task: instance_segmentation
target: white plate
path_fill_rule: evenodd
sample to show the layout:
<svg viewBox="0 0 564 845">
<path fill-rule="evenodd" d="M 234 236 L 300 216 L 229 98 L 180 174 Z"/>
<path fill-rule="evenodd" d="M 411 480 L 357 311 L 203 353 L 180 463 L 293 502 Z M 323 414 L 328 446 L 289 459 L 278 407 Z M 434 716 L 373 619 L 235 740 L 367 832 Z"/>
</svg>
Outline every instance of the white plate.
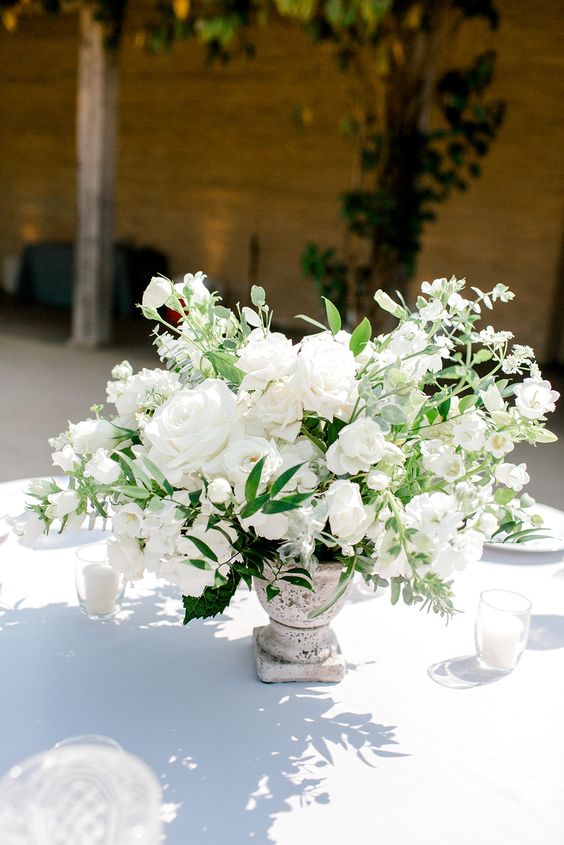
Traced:
<svg viewBox="0 0 564 845">
<path fill-rule="evenodd" d="M 564 512 L 552 507 L 541 504 L 537 504 L 532 507 L 531 512 L 542 516 L 544 523 L 538 530 L 543 533 L 550 533 L 550 537 L 521 543 L 507 542 L 487 542 L 484 546 L 497 551 L 507 551 L 512 553 L 523 553 L 556 552 L 564 550 Z"/>
</svg>

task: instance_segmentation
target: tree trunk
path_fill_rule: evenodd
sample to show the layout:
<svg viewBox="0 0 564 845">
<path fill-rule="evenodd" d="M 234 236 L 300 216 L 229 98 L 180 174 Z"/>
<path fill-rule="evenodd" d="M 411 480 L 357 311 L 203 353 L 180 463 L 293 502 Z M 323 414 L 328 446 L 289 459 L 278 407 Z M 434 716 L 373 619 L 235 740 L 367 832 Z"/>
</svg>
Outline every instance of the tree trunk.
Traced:
<svg viewBox="0 0 564 845">
<path fill-rule="evenodd" d="M 72 340 L 76 345 L 95 347 L 110 341 L 112 326 L 114 261 L 113 246 L 117 112 L 117 87 L 118 83 L 117 50 L 105 48 L 103 27 L 95 18 L 90 4 L 82 3 L 80 9 L 80 37 L 77 106 L 77 224 L 72 324 Z"/>
</svg>

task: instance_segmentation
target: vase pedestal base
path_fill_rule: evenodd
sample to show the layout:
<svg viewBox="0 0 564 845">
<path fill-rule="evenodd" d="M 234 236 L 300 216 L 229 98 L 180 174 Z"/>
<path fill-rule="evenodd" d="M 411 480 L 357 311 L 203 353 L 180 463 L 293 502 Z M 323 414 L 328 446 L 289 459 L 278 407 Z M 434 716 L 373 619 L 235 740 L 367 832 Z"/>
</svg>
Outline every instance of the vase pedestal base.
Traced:
<svg viewBox="0 0 564 845">
<path fill-rule="evenodd" d="M 268 653 L 260 646 L 259 635 L 265 626 L 253 628 L 253 642 L 257 673 L 260 680 L 266 683 L 295 682 L 336 683 L 342 680 L 346 671 L 346 664 L 337 643 L 336 651 L 320 663 L 291 662 L 275 657 Z"/>
</svg>

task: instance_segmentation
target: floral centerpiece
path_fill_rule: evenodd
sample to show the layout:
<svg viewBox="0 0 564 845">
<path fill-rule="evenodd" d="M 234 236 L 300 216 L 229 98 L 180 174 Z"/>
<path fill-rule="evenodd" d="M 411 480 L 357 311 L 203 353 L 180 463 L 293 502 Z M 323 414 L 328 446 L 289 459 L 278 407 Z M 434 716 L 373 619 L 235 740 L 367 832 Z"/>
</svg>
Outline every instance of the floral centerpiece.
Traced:
<svg viewBox="0 0 564 845">
<path fill-rule="evenodd" d="M 229 310 L 204 284 L 205 276 L 199 272 L 178 285 L 163 277 L 153 277 L 143 297 L 143 315 L 157 323 L 154 340 L 163 366 L 134 373 L 126 361 L 114 367 L 106 396 L 117 412 L 104 415 L 102 405 L 92 408 L 93 415 L 52 440 L 54 465 L 67 474 L 68 487 L 49 480 L 34 483 L 21 532 L 66 531 L 98 516 L 111 519 L 113 533 L 108 542 L 109 563 L 127 579 L 140 579 L 147 570 L 174 583 L 182 591 L 186 622 L 223 611 L 243 578 L 249 585 L 256 579 L 269 602 L 274 602 L 286 584 L 301 592 L 314 591 L 308 618 L 321 617 L 343 594 L 356 571 L 372 586 L 389 588 L 392 604 L 401 599 L 448 617 L 454 612 L 451 573 L 480 558 L 484 541 L 493 537 L 521 542 L 539 532 L 538 518 L 527 517 L 532 499 L 521 491 L 529 479 L 525 464 L 507 460 L 516 442 L 545 443 L 557 439 L 545 427 L 546 413 L 553 411 L 558 394 L 543 380 L 530 346 L 510 345 L 512 333 L 478 325 L 483 312 L 514 297 L 501 283 L 485 293 L 474 287 L 465 299 L 465 281 L 440 279 L 422 285 L 414 310 L 378 290 L 375 301 L 398 321 L 393 331 L 375 338 L 366 317 L 351 333 L 342 329 L 338 310 L 326 300 L 327 326 L 300 315 L 316 331 L 296 343 L 271 328 L 272 315 L 261 287 L 251 289 L 252 306 Z M 329 562 L 338 570 L 337 582 L 321 604 L 315 600 L 315 573 Z M 178 313 L 178 325 L 170 325 L 157 310 L 163 306 Z"/>
</svg>

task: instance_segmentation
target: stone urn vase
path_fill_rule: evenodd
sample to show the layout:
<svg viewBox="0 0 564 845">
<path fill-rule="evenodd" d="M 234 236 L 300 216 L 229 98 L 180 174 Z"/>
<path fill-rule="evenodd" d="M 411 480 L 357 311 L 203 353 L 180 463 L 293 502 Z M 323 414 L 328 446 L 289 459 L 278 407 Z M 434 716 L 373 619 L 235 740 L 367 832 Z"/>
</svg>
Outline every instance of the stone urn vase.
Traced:
<svg viewBox="0 0 564 845">
<path fill-rule="evenodd" d="M 269 617 L 269 625 L 255 628 L 253 634 L 257 673 L 260 680 L 267 683 L 300 681 L 315 682 L 338 682 L 344 677 L 346 666 L 335 634 L 329 625 L 345 603 L 353 579 L 337 601 L 326 611 L 314 619 L 309 619 L 309 613 L 327 601 L 335 593 L 342 570 L 340 563 L 320 563 L 313 579 L 314 591 L 279 580 L 280 593 L 269 602 L 266 596 L 266 581 L 255 578 L 254 585 L 259 601 Z"/>
</svg>

